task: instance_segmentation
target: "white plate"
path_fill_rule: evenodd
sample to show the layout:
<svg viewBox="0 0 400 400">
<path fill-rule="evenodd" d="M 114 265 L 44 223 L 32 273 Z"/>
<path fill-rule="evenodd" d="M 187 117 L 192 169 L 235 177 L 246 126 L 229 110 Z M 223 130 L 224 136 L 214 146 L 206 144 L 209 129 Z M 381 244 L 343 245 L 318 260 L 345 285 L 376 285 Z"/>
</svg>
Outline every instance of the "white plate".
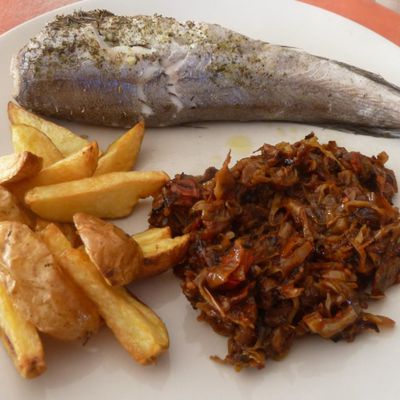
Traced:
<svg viewBox="0 0 400 400">
<path fill-rule="evenodd" d="M 196 315 L 180 292 L 179 284 L 171 273 L 158 278 L 133 287 L 135 293 L 158 312 L 169 328 L 171 343 L 170 351 L 160 359 L 157 366 L 142 367 L 134 363 L 105 328 L 85 345 L 58 343 L 45 339 L 48 370 L 43 376 L 33 381 L 24 381 L 15 372 L 4 350 L 0 350 L 0 399 L 102 399 L 220 399 L 326 399 L 397 399 L 400 392 L 399 366 L 400 354 L 400 332 L 397 328 L 378 334 L 363 334 L 353 344 L 329 342 L 315 337 L 296 342 L 287 358 L 280 362 L 269 361 L 264 370 L 236 373 L 232 368 L 216 364 L 209 359 L 211 354 L 225 355 L 227 340 L 216 335 L 207 325 L 196 321 Z M 400 49 L 369 30 L 338 16 L 301 3 L 283 0 L 267 1 L 203 0 L 199 1 L 157 0 L 114 2 L 94 0 L 63 8 L 66 13 L 77 7 L 85 9 L 106 8 L 120 14 L 158 13 L 179 18 L 216 22 L 259 39 L 303 48 L 315 54 L 338 59 L 381 74 L 394 83 L 400 84 Z M 389 166 L 396 171 L 400 170 L 400 141 L 373 138 L 290 124 L 255 123 L 251 124 L 206 124 L 207 129 L 173 128 L 147 132 L 138 169 L 163 169 L 172 175 L 181 171 L 198 174 L 211 164 L 219 166 L 238 135 L 244 146 L 233 146 L 234 158 L 245 156 L 265 142 L 291 141 L 300 139 L 313 129 L 323 141 L 334 138 L 341 145 L 372 155 L 384 149 L 390 156 Z M 11 151 L 5 105 L 11 96 L 11 84 L 8 72 L 10 57 L 57 12 L 52 12 L 18 27 L 0 38 L 1 57 L 0 66 L 0 149 L 3 154 Z M 400 321 L 400 289 L 396 287 L 388 291 L 387 299 L 373 305 L 372 309 Z M 103 148 L 121 132 L 70 124 L 76 131 L 99 141 Z M 145 228 L 149 204 L 144 202 L 130 219 L 121 222 L 121 226 L 133 233 Z"/>
</svg>

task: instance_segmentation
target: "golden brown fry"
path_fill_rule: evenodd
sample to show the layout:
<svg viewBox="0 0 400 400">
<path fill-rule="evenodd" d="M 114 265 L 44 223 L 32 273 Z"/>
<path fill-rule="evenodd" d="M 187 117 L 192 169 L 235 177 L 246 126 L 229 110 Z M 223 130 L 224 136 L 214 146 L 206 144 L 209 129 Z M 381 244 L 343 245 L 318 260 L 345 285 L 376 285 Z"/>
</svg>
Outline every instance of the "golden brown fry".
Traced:
<svg viewBox="0 0 400 400">
<path fill-rule="evenodd" d="M 82 243 L 81 239 L 77 233 L 74 225 L 69 223 L 55 223 L 51 221 L 45 220 L 39 217 L 38 217 L 35 224 L 34 231 L 40 234 L 50 228 L 49 225 L 55 225 L 58 231 L 60 231 L 67 239 L 72 247 L 79 247 Z M 51 229 L 55 229 L 52 226 Z"/>
<path fill-rule="evenodd" d="M 88 140 L 84 139 L 65 128 L 44 119 L 30 112 L 11 102 L 8 102 L 8 114 L 10 122 L 14 125 L 26 125 L 37 129 L 45 134 L 54 144 L 64 157 L 66 157 L 80 150 L 89 144 Z"/>
<path fill-rule="evenodd" d="M 172 238 L 167 238 L 150 243 L 142 244 L 139 237 L 138 242 L 143 252 L 144 260 L 138 273 L 136 279 L 148 278 L 162 273 L 172 268 L 183 260 L 189 244 L 189 234 Z M 132 238 L 136 238 L 135 234 Z"/>
<path fill-rule="evenodd" d="M 76 213 L 73 218 L 75 226 L 81 239 L 84 244 L 85 250 L 91 260 L 104 278 L 110 285 L 121 286 L 129 284 L 135 277 L 142 266 L 143 260 L 143 254 L 138 244 L 133 240 L 122 230 L 113 224 L 104 221 L 96 217 L 82 213 Z"/>
<path fill-rule="evenodd" d="M 12 360 L 13 360 L 15 367 L 21 376 L 25 378 L 34 378 L 40 375 L 46 370 L 46 366 L 44 356 L 44 352 L 41 340 L 35 327 L 24 319 L 19 312 L 13 305 L 2 283 L 0 281 L 0 337 Z"/>
<path fill-rule="evenodd" d="M 46 228 L 46 227 L 53 222 L 46 220 L 45 220 L 39 217 L 37 219 L 36 217 L 35 225 L 33 230 L 37 232 L 39 232 Z"/>
<path fill-rule="evenodd" d="M 8 187 L 19 199 L 23 199 L 26 192 L 34 187 L 44 186 L 86 178 L 92 176 L 96 169 L 99 151 L 98 146 L 96 142 L 92 142 L 77 152 L 57 162 L 42 170 L 35 176 L 31 178 L 8 186 Z"/>
<path fill-rule="evenodd" d="M 46 245 L 49 249 L 52 254 L 57 260 L 62 254 L 66 250 L 72 248 L 70 241 L 57 224 L 53 223 L 49 223 L 47 226 L 42 229 L 39 233 L 40 238 Z"/>
<path fill-rule="evenodd" d="M 138 243 L 141 247 L 145 246 L 149 244 L 152 244 L 160 240 L 170 238 L 172 237 L 171 230 L 169 226 L 161 228 L 151 228 L 144 231 L 136 234 L 132 236 L 133 239 L 138 242 Z"/>
<path fill-rule="evenodd" d="M 76 230 L 74 225 L 71 223 L 55 223 L 56 225 L 69 241 L 72 247 L 76 248 L 82 245 L 82 243 L 81 239 Z"/>
<path fill-rule="evenodd" d="M 164 324 L 152 310 L 134 298 L 123 288 L 109 286 L 100 274 L 82 249 L 70 249 L 65 251 L 59 261 L 62 267 L 86 293 L 90 299 L 98 305 L 99 311 L 108 326 L 122 345 L 136 361 L 142 364 L 148 364 L 154 362 L 157 357 L 168 348 L 169 344 L 168 334 Z"/>
<path fill-rule="evenodd" d="M 34 221 L 20 206 L 17 199 L 13 195 L 13 194 L 6 189 L 0 185 L 0 221 L 11 221 L 20 222 L 32 226 L 34 225 Z"/>
<path fill-rule="evenodd" d="M 120 171 L 130 171 L 134 166 L 139 153 L 144 135 L 144 121 L 139 121 L 135 126 L 113 143 L 109 147 L 99 160 L 98 166 L 94 174 L 95 175 L 102 175 L 108 173 Z"/>
<path fill-rule="evenodd" d="M 37 174 L 41 170 L 42 166 L 42 159 L 36 155 L 29 152 L 25 151 L 21 153 L 16 153 L 0 157 L 0 184 L 6 184 L 19 181 L 23 179 L 31 177 Z"/>
<path fill-rule="evenodd" d="M 62 222 L 71 222 L 74 214 L 82 212 L 102 218 L 117 218 L 124 217 L 130 214 L 140 198 L 145 198 L 159 191 L 169 178 L 163 171 L 149 171 L 143 172 L 131 171 L 129 172 L 117 172 L 69 182 L 35 188 L 26 193 L 25 202 L 36 214 L 45 219 Z"/>
<path fill-rule="evenodd" d="M 12 131 L 12 142 L 14 150 L 17 153 L 27 151 L 32 153 L 42 158 L 43 162 L 43 169 L 62 159 L 63 157 L 61 153 L 48 137 L 40 131 L 32 127 L 24 125 L 12 125 L 11 129 Z"/>
<path fill-rule="evenodd" d="M 61 271 L 48 247 L 40 238 L 25 225 L 15 222 L 0 222 L 0 277 L 6 284 L 7 291 L 14 305 L 25 319 L 34 324 L 38 330 L 61 340 L 71 340 L 86 338 L 98 330 L 100 322 L 99 316 L 94 305 L 75 284 L 72 280 Z"/>
</svg>

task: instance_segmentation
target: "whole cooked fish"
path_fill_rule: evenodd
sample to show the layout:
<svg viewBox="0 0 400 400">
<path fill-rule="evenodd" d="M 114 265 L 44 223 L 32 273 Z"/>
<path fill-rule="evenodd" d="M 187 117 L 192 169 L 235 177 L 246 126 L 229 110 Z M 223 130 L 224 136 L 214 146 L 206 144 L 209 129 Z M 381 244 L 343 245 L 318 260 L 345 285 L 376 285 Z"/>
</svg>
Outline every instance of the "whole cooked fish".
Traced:
<svg viewBox="0 0 400 400">
<path fill-rule="evenodd" d="M 159 16 L 116 16 L 104 9 L 87 12 L 80 11 L 66 16 L 58 16 L 22 49 L 13 61 L 12 70 L 15 86 L 15 98 L 22 106 L 45 115 L 107 126 L 128 127 L 143 116 L 148 126 L 156 127 L 198 121 L 225 120 L 269 120 L 324 124 L 373 134 L 400 135 L 400 88 L 371 73 L 342 63 L 311 55 L 296 49 L 257 41 L 217 25 L 188 21 L 183 23 L 171 18 Z"/>
</svg>

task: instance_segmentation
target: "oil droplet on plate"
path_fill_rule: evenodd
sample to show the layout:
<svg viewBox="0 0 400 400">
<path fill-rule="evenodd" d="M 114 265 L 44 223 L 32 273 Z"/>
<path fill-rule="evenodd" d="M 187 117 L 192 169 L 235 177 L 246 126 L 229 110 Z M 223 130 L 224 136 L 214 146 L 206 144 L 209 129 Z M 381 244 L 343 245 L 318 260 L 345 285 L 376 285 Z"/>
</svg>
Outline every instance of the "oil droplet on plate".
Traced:
<svg viewBox="0 0 400 400">
<path fill-rule="evenodd" d="M 229 147 L 233 152 L 246 153 L 250 153 L 252 150 L 252 146 L 251 142 L 249 138 L 245 136 L 237 135 L 239 136 L 233 136 L 228 139 L 227 143 Z"/>
</svg>

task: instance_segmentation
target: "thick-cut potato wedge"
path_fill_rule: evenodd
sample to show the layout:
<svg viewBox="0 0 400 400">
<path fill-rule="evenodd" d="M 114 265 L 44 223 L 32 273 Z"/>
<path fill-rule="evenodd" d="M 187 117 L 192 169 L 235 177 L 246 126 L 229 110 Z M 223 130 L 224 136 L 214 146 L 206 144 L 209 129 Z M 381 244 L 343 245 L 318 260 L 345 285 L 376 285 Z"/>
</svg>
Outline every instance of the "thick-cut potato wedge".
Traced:
<svg viewBox="0 0 400 400">
<path fill-rule="evenodd" d="M 24 319 L 20 313 L 14 306 L 5 289 L 0 281 L 0 336 L 3 343 L 14 363 L 15 367 L 21 376 L 25 378 L 33 378 L 42 374 L 46 369 L 46 365 L 44 357 L 44 352 L 41 340 L 35 327 L 29 322 Z"/>
<path fill-rule="evenodd" d="M 69 240 L 56 223 L 49 223 L 44 229 L 39 232 L 39 235 L 41 239 L 46 245 L 49 249 L 52 254 L 57 260 L 62 255 L 65 250 L 72 248 L 71 244 Z"/>
<path fill-rule="evenodd" d="M 102 218 L 117 218 L 124 217 L 130 214 L 140 198 L 144 198 L 156 193 L 169 179 L 166 173 L 159 171 L 149 171 L 143 172 L 132 171 L 128 172 L 117 172 L 59 184 L 34 188 L 26 193 L 25 202 L 36 214 L 45 219 L 62 222 L 71 222 L 75 213 L 82 212 Z"/>
<path fill-rule="evenodd" d="M 121 286 L 129 284 L 134 279 L 141 267 L 143 262 L 143 255 L 139 245 L 122 230 L 113 224 L 104 221 L 96 217 L 82 213 L 76 213 L 73 218 L 76 229 L 84 245 L 85 250 L 89 257 L 103 277 L 110 285 Z"/>
<path fill-rule="evenodd" d="M 77 233 L 74 225 L 69 223 L 55 223 L 51 221 L 45 220 L 38 217 L 35 224 L 34 231 L 40 234 L 44 231 L 46 231 L 50 228 L 50 232 L 51 230 L 54 234 L 54 230 L 56 227 L 58 232 L 59 230 L 65 238 L 69 241 L 71 247 L 79 247 L 82 243 L 81 239 Z M 55 224 L 55 227 L 51 226 Z"/>
<path fill-rule="evenodd" d="M 102 175 L 108 173 L 120 171 L 130 171 L 134 166 L 141 147 L 144 134 L 144 121 L 139 121 L 135 126 L 113 143 L 109 147 L 99 160 L 98 166 L 94 174 L 95 175 Z"/>
<path fill-rule="evenodd" d="M 16 153 L 0 157 L 0 184 L 7 184 L 13 182 L 19 181 L 23 179 L 31 177 L 35 175 L 41 170 L 42 166 L 42 159 L 36 155 L 29 152 L 25 151 L 21 153 Z"/>
<path fill-rule="evenodd" d="M 168 238 L 155 241 L 152 243 L 144 243 L 134 235 L 133 238 L 137 241 L 143 252 L 144 260 L 140 269 L 135 279 L 139 279 L 151 277 L 162 273 L 170 269 L 182 261 L 186 253 L 189 243 L 189 234 L 178 236 L 174 238 Z"/>
<path fill-rule="evenodd" d="M 25 125 L 30 126 L 44 133 L 54 144 L 64 157 L 66 157 L 78 151 L 89 144 L 88 140 L 84 139 L 65 128 L 44 119 L 30 112 L 11 102 L 8 102 L 8 114 L 10 122 L 14 125 Z"/>
<path fill-rule="evenodd" d="M 168 333 L 164 324 L 158 316 L 149 308 L 134 298 L 123 288 L 109 286 L 94 266 L 83 249 L 70 249 L 65 251 L 59 261 L 61 266 L 85 292 L 91 300 L 97 304 L 100 314 L 121 344 L 135 360 L 141 364 L 148 364 L 154 362 L 157 357 L 169 347 Z"/>
<path fill-rule="evenodd" d="M 65 182 L 91 177 L 96 169 L 99 151 L 98 146 L 96 142 L 92 142 L 87 146 L 75 153 L 57 162 L 42 170 L 35 176 L 29 179 L 7 186 L 19 199 L 23 198 L 27 191 L 35 187 L 45 186 Z"/>
<path fill-rule="evenodd" d="M 0 221 L 11 221 L 20 222 L 31 226 L 34 224 L 33 220 L 19 205 L 17 199 L 13 195 L 13 194 L 0 185 Z"/>
<path fill-rule="evenodd" d="M 44 242 L 25 225 L 15 222 L 0 222 L 0 278 L 5 283 L 6 289 L 14 305 L 25 319 L 34 324 L 38 330 L 61 340 L 71 340 L 86 338 L 98 330 L 100 323 L 100 319 L 96 307 L 73 281 L 60 270 L 54 257 Z"/>
<path fill-rule="evenodd" d="M 167 227 L 159 228 L 151 228 L 139 233 L 133 235 L 132 238 L 142 247 L 150 244 L 150 245 L 156 242 L 161 240 L 170 238 L 172 237 L 171 230 L 169 226 L 165 226 Z"/>
<path fill-rule="evenodd" d="M 24 125 L 12 125 L 11 129 L 12 131 L 12 142 L 14 150 L 16 153 L 28 151 L 42 158 L 43 162 L 43 169 L 62 159 L 63 157 L 61 153 L 48 137 L 40 131 L 32 127 Z"/>
</svg>

